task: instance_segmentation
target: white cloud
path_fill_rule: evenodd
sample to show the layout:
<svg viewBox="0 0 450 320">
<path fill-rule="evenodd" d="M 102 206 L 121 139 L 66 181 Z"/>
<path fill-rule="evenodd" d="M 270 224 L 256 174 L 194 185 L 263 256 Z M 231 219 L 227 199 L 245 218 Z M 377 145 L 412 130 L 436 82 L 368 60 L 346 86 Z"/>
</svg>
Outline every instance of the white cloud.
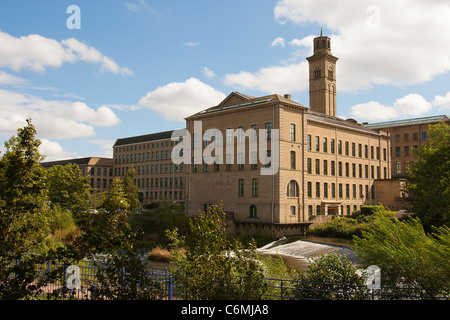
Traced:
<svg viewBox="0 0 450 320">
<path fill-rule="evenodd" d="M 190 78 L 183 82 L 174 82 L 158 88 L 154 91 L 150 92 L 144 97 L 140 99 L 139 104 L 140 105 L 156 111 L 164 116 L 165 120 L 171 120 L 182 121 L 186 117 L 202 110 L 208 107 L 218 104 L 225 98 L 225 94 L 217 90 L 195 78 Z"/>
<path fill-rule="evenodd" d="M 18 38 L 12 36 L 7 33 L 0 31 L 0 43 L 3 43 L 0 47 L 0 66 L 10 68 L 15 71 L 19 71 L 23 69 L 28 69 L 37 72 L 43 72 L 48 68 L 56 68 L 60 67 L 65 63 L 75 63 L 80 61 L 100 64 L 102 71 L 106 71 L 124 75 L 131 75 L 134 73 L 127 68 L 121 67 L 109 57 L 103 55 L 96 49 L 73 38 L 67 39 L 60 42 L 56 40 L 47 38 L 37 34 L 32 34 Z"/>
<path fill-rule="evenodd" d="M 129 2 L 125 3 L 125 7 L 130 11 L 137 13 L 141 11 L 147 12 L 152 14 L 153 15 L 157 15 L 157 11 L 145 1 L 143 0 L 138 0 L 134 3 Z"/>
<path fill-rule="evenodd" d="M 263 68 L 256 72 L 252 72 L 242 71 L 236 74 L 226 74 L 223 81 L 227 85 L 242 88 L 242 87 L 252 89 L 259 90 L 265 92 L 283 94 L 287 92 L 298 92 L 306 89 L 308 85 L 308 66 L 307 62 L 302 62 L 295 64 L 291 64 L 279 66 L 274 66 Z"/>
<path fill-rule="evenodd" d="M 338 57 L 337 68 L 338 87 L 341 92 L 363 90 L 378 84 L 401 86 L 426 82 L 443 73 L 450 71 L 450 33 L 443 30 L 450 30 L 450 2 L 444 1 L 400 0 L 396 1 L 374 0 L 354 0 L 340 1 L 318 0 L 279 0 L 274 8 L 274 19 L 281 24 L 292 23 L 298 25 L 316 24 L 324 27 L 324 34 L 332 39 L 331 48 L 334 55 Z M 237 74 L 227 75 L 225 84 L 235 84 L 245 88 L 250 88 L 269 93 L 279 90 L 280 86 L 289 87 L 291 92 L 307 90 L 307 74 L 298 74 L 296 84 L 292 86 L 292 79 L 277 79 L 278 86 L 274 87 L 265 83 L 280 75 L 290 75 L 294 71 L 289 69 L 299 69 L 300 64 L 290 60 L 291 64 L 286 66 L 281 60 L 278 66 L 263 67 L 255 71 L 244 70 Z M 320 30 L 315 34 L 299 39 L 294 39 L 288 42 L 291 47 L 299 47 L 311 48 L 313 38 L 319 35 Z M 305 60 L 305 52 L 302 57 L 296 53 L 295 58 Z"/>
<path fill-rule="evenodd" d="M 75 158 L 79 155 L 75 152 L 71 152 L 65 151 L 59 143 L 43 138 L 45 139 L 40 139 L 41 143 L 39 147 L 39 151 L 42 155 L 46 156 L 45 157 L 44 161 L 50 161 L 63 160 L 68 159 Z"/>
<path fill-rule="evenodd" d="M 279 46 L 284 47 L 285 45 L 285 41 L 283 37 L 278 37 L 276 38 L 275 38 L 271 44 L 272 47 Z"/>
<path fill-rule="evenodd" d="M 39 136 L 51 139 L 56 138 L 62 139 L 91 136 L 95 135 L 94 126 L 114 126 L 118 124 L 120 120 L 111 109 L 105 106 L 101 106 L 95 110 L 82 102 L 73 102 L 62 100 L 46 100 L 36 96 L 27 95 L 8 90 L 0 90 L 0 132 L 6 133 L 14 133 L 18 127 L 23 127 L 26 123 L 26 119 L 30 117 L 38 132 Z"/>
<path fill-rule="evenodd" d="M 195 47 L 201 44 L 197 42 L 185 42 L 187 43 L 183 43 L 183 46 L 191 47 Z"/>
<path fill-rule="evenodd" d="M 113 157 L 113 153 L 112 146 L 114 145 L 115 141 L 106 139 L 98 139 L 96 140 L 90 140 L 89 143 L 92 144 L 97 145 L 100 149 L 101 152 L 97 153 L 96 156 L 103 157 L 111 158 Z"/>
<path fill-rule="evenodd" d="M 27 82 L 27 80 L 13 75 L 0 70 L 0 84 L 12 85 L 16 85 L 23 84 Z"/>
<path fill-rule="evenodd" d="M 340 90 L 345 91 L 364 89 L 376 84 L 405 85 L 425 82 L 440 74 L 450 70 L 450 33 L 442 31 L 450 29 L 450 4 L 445 1 L 429 1 L 411 0 L 407 1 L 357 0 L 340 1 L 312 0 L 280 0 L 274 9 L 274 18 L 281 23 L 292 22 L 300 25 L 314 23 L 321 25 L 335 32 L 326 34 L 332 38 L 332 53 L 340 58 L 337 68 L 339 85 Z"/>
<path fill-rule="evenodd" d="M 204 68 L 203 66 L 203 74 L 204 74 L 206 78 L 211 79 L 215 77 L 217 75 L 214 72 L 205 66 Z"/>
<path fill-rule="evenodd" d="M 387 120 L 402 117 L 408 117 L 419 116 L 430 111 L 433 105 L 427 101 L 419 94 L 410 94 L 396 100 L 395 101 L 392 106 L 386 106 L 378 102 L 372 101 L 366 103 L 355 105 L 350 108 L 352 117 L 353 116 L 359 120 L 370 121 L 376 121 Z"/>
<path fill-rule="evenodd" d="M 438 96 L 440 95 L 435 96 L 435 97 L 432 103 L 433 105 L 441 107 L 440 108 L 440 110 L 450 110 L 450 92 L 449 92 L 444 96 Z"/>
</svg>

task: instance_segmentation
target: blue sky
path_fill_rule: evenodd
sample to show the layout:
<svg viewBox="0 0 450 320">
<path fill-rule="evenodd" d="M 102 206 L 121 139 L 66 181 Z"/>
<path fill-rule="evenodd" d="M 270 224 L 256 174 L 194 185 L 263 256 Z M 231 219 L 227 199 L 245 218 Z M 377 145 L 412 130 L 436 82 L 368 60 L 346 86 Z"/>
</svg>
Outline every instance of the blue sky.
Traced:
<svg viewBox="0 0 450 320">
<path fill-rule="evenodd" d="M 338 116 L 372 122 L 450 113 L 450 35 L 445 31 L 450 30 L 450 5 L 445 0 L 423 1 L 350 0 L 338 1 L 316 0 L 191 0 L 70 0 L 1 0 L 0 6 L 0 151 L 4 150 L 3 145 L 30 116 L 42 141 L 41 151 L 49 160 L 90 156 L 112 156 L 112 144 L 119 138 L 184 127 L 183 117 L 216 104 L 232 91 L 258 96 L 274 93 L 292 95 L 292 99 L 304 105 L 309 106 L 307 62 L 305 58 L 311 54 L 312 37 L 319 35 L 321 28 L 332 40 L 332 52 L 340 59 L 337 63 Z M 70 29 L 67 20 L 80 22 L 80 29 Z M 66 9 L 71 5 L 78 5 L 80 15 Z"/>
</svg>

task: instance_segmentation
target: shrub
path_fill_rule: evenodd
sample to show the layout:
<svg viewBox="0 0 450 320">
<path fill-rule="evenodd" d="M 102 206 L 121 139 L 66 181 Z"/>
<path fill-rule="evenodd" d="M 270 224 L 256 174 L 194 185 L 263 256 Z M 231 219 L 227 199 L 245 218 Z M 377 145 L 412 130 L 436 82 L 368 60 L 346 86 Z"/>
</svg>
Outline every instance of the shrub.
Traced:
<svg viewBox="0 0 450 320">
<path fill-rule="evenodd" d="M 296 289 L 294 293 L 297 298 L 306 299 L 356 300 L 364 298 L 365 287 L 364 286 L 365 280 L 363 275 L 357 272 L 357 268 L 353 264 L 346 256 L 342 255 L 337 252 L 322 254 L 317 258 L 311 261 L 306 272 L 299 274 L 297 279 L 299 282 L 295 284 Z"/>
<path fill-rule="evenodd" d="M 416 288 L 429 288 L 450 289 L 450 269 L 447 264 L 450 259 L 450 228 L 444 226 L 438 229 L 431 235 L 426 234 L 419 219 L 410 218 L 404 221 L 400 221 L 395 218 L 389 218 L 380 214 L 376 215 L 371 228 L 364 231 L 362 237 L 355 237 L 354 241 L 357 247 L 357 251 L 363 265 L 377 265 L 381 268 L 382 276 L 382 284 L 394 286 L 404 285 Z"/>
</svg>

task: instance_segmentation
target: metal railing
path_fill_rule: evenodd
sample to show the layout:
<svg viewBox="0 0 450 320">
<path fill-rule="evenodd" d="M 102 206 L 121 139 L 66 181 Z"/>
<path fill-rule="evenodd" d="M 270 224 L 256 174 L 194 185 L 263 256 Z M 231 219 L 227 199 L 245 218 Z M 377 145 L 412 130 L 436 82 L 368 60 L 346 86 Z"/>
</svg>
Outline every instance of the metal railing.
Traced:
<svg viewBox="0 0 450 320">
<path fill-rule="evenodd" d="M 345 284 L 302 282 L 297 280 L 264 278 L 265 289 L 260 298 L 264 300 L 450 300 L 450 290 L 446 289 L 414 288 L 384 287 L 374 290 L 370 290 L 366 286 Z M 147 267 L 149 279 L 160 285 L 161 295 L 157 298 L 166 300 L 189 299 L 183 287 L 175 282 L 168 269 L 153 267 Z M 78 278 L 80 287 L 71 291 L 71 298 L 80 299 L 95 299 L 95 291 L 100 285 L 95 276 L 98 267 L 91 261 L 83 261 L 78 264 L 79 270 Z M 53 292 L 67 287 L 75 274 L 68 272 L 68 266 L 56 263 L 39 264 L 38 272 L 40 276 L 60 268 L 64 268 L 64 274 L 58 278 L 59 280 L 46 285 L 40 292 L 43 299 Z M 236 282 L 240 281 L 242 277 L 235 276 Z"/>
</svg>

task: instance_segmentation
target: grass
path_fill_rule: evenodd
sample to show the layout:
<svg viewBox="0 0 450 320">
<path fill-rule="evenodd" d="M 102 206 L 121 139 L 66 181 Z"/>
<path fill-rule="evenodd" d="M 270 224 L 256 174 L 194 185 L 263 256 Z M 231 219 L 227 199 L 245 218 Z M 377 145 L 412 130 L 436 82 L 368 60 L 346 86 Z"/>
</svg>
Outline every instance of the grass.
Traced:
<svg viewBox="0 0 450 320">
<path fill-rule="evenodd" d="M 172 257 L 172 255 L 170 251 L 160 247 L 158 246 L 154 248 L 148 253 L 148 259 L 153 261 L 164 262 L 170 262 Z"/>
</svg>

